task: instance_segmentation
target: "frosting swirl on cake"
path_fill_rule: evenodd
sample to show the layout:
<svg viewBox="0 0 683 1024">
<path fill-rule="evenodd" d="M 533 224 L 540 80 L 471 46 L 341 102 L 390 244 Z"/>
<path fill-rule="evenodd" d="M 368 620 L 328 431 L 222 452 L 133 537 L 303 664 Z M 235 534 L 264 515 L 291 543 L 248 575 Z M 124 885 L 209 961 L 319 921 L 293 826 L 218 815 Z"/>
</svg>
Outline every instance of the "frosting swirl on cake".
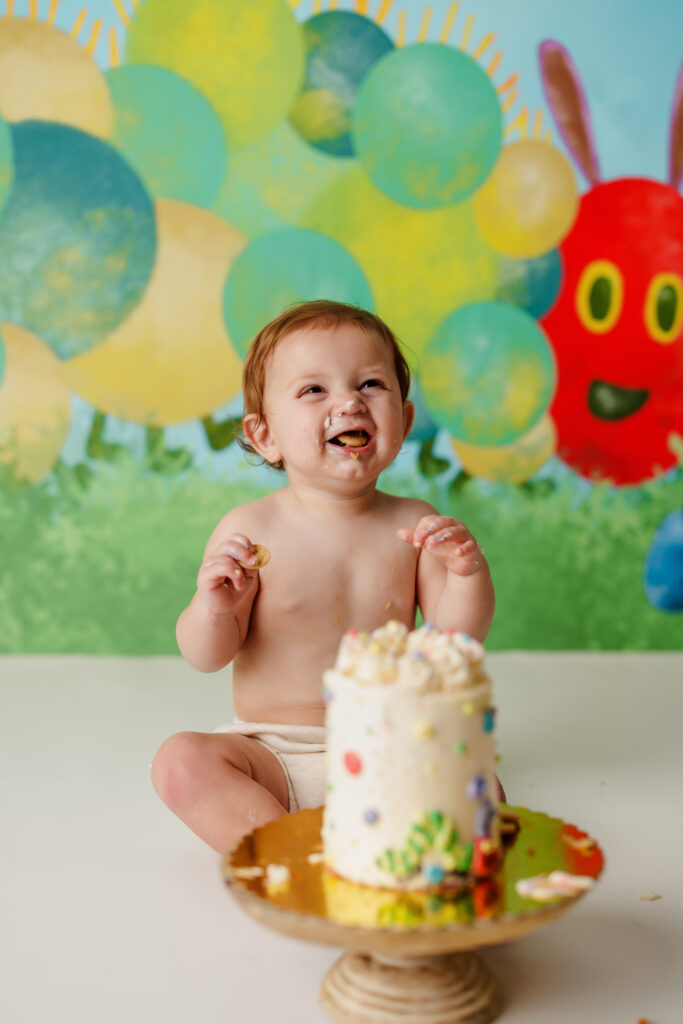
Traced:
<svg viewBox="0 0 683 1024">
<path fill-rule="evenodd" d="M 466 689 L 489 680 L 483 665 L 484 653 L 481 644 L 466 634 L 453 632 L 440 632 L 428 623 L 411 632 L 403 623 L 393 620 L 370 633 L 350 630 L 342 638 L 334 670 L 361 685 L 393 684 L 400 687 L 421 692 Z"/>
</svg>

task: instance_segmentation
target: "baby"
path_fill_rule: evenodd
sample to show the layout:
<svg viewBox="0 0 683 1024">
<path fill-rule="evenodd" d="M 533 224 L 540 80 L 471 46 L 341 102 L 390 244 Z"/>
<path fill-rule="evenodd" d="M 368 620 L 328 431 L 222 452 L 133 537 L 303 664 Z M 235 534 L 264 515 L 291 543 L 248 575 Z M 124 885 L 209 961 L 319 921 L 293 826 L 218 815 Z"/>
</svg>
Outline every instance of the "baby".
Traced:
<svg viewBox="0 0 683 1024">
<path fill-rule="evenodd" d="M 484 641 L 494 614 L 494 593 L 486 557 L 466 526 L 423 501 L 386 494 L 376 488 L 379 474 L 394 461 L 412 425 L 414 410 L 408 396 L 410 372 L 393 334 L 377 316 L 356 307 L 320 300 L 289 308 L 259 332 L 246 357 L 243 380 L 245 407 L 241 445 L 287 475 L 287 486 L 263 498 L 234 508 L 222 518 L 207 543 L 194 597 L 178 619 L 177 639 L 183 657 L 197 670 L 210 673 L 233 663 L 234 722 L 211 734 L 179 733 L 163 743 L 152 765 L 152 781 L 161 798 L 195 833 L 221 854 L 245 833 L 292 810 L 324 804 L 324 709 L 321 683 L 323 671 L 334 663 L 341 637 L 348 628 L 371 631 L 394 618 L 414 629 L 416 609 L 439 630 L 456 629 Z M 259 571 L 252 548 L 256 542 L 271 551 L 270 561 Z"/>
</svg>

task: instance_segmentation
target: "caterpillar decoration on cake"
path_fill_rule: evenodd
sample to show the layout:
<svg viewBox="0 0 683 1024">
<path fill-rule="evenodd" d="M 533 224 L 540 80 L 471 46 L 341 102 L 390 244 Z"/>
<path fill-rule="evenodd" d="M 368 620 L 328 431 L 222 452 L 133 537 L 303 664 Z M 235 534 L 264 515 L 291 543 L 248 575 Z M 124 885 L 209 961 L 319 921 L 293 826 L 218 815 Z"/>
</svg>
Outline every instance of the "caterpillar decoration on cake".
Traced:
<svg viewBox="0 0 683 1024">
<path fill-rule="evenodd" d="M 412 826 L 403 846 L 398 849 L 387 849 L 376 861 L 378 868 L 405 879 L 421 870 L 428 882 L 439 884 L 448 873 L 466 874 L 471 871 L 477 877 L 485 877 L 495 872 L 500 864 L 500 847 L 490 836 L 489 831 L 495 812 L 489 801 L 482 801 L 477 813 L 477 831 L 483 833 L 475 838 L 474 842 L 458 842 L 458 832 L 451 818 L 435 809 L 421 816 Z"/>
</svg>

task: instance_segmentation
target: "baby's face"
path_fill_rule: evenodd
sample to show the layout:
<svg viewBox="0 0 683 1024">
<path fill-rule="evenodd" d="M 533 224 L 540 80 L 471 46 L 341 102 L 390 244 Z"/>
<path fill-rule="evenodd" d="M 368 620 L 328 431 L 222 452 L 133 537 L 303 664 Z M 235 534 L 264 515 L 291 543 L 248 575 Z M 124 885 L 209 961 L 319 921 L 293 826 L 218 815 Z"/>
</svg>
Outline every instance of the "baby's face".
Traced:
<svg viewBox="0 0 683 1024">
<path fill-rule="evenodd" d="M 283 460 L 291 483 L 298 478 L 327 479 L 339 481 L 372 482 L 397 455 L 413 420 L 412 403 L 402 401 L 391 348 L 380 336 L 352 324 L 342 324 L 337 327 L 301 329 L 285 337 L 277 346 L 266 367 L 265 408 L 269 436 L 275 448 L 267 456 L 270 462 L 276 452 Z"/>
</svg>

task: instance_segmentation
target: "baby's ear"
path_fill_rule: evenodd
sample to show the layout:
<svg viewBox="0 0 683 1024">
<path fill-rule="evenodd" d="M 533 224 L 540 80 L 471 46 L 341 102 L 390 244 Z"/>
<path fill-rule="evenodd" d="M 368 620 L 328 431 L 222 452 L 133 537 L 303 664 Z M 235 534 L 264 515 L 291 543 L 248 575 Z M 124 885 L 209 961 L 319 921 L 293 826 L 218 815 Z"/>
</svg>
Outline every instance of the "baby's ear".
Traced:
<svg viewBox="0 0 683 1024">
<path fill-rule="evenodd" d="M 262 418 L 256 413 L 250 413 L 243 416 L 242 429 L 245 439 L 268 463 L 277 463 L 281 458 L 281 454 L 271 434 L 266 420 Z"/>
<path fill-rule="evenodd" d="M 413 424 L 415 413 L 415 407 L 413 401 L 405 400 L 403 407 L 403 424 L 404 430 L 403 435 L 403 439 L 406 439 Z"/>
</svg>

